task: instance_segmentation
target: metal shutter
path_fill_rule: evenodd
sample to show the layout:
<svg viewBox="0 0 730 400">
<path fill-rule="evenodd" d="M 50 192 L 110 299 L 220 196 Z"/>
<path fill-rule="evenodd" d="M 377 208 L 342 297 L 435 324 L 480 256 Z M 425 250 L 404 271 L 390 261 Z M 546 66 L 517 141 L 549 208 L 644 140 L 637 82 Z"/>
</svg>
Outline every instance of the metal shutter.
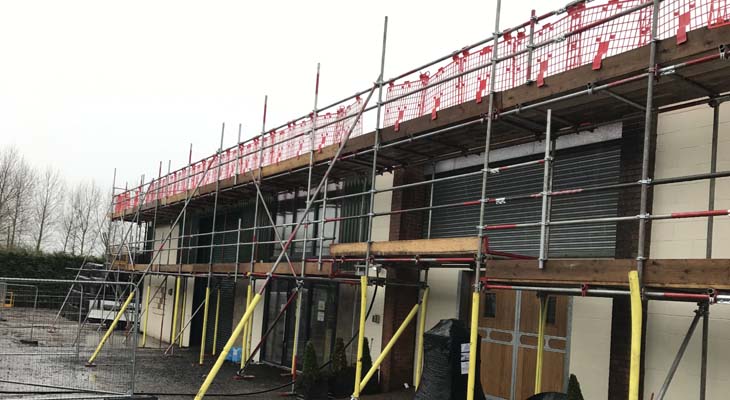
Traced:
<svg viewBox="0 0 730 400">
<path fill-rule="evenodd" d="M 216 354 L 219 354 L 230 337 L 233 329 L 233 313 L 235 293 L 235 284 L 233 278 L 224 278 L 214 277 L 211 283 L 210 304 L 208 318 L 208 323 L 206 329 L 206 352 L 210 353 L 213 346 L 213 342 L 215 323 L 215 319 L 217 296 L 217 291 L 220 287 L 220 305 L 218 327 L 218 331 L 216 343 Z"/>
<path fill-rule="evenodd" d="M 577 149 L 567 149 L 557 153 L 554 172 L 554 190 L 618 183 L 620 164 L 620 148 L 616 142 Z M 553 257 L 613 257 L 615 252 L 616 223 L 601 223 L 588 225 L 556 226 L 551 229 L 549 255 Z M 616 216 L 618 204 L 618 191 L 608 191 L 557 197 L 553 199 L 552 221 L 572 219 Z M 487 197 L 498 197 L 541 192 L 543 168 L 534 166 L 505 171 L 488 177 Z M 439 238 L 476 235 L 479 216 L 479 206 L 466 206 L 433 210 L 431 238 Z M 540 228 L 536 227 L 489 232 L 490 247 L 496 250 L 534 256 L 538 256 Z M 490 224 L 539 222 L 541 214 L 541 200 L 518 201 L 501 205 L 489 204 L 486 208 L 486 222 Z M 481 175 L 476 175 L 434 184 L 434 205 L 453 203 L 479 199 L 481 192 Z M 439 176 L 457 175 L 480 168 L 476 167 L 446 173 Z M 518 160 L 510 160 L 499 164 L 512 164 Z M 536 159 L 542 155 L 524 159 Z"/>
</svg>

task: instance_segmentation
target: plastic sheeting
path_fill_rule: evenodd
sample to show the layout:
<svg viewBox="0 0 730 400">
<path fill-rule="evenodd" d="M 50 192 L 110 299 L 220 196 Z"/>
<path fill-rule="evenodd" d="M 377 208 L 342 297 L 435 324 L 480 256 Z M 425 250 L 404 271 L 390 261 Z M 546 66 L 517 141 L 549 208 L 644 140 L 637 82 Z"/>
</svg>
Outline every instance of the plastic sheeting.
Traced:
<svg viewBox="0 0 730 400">
<path fill-rule="evenodd" d="M 455 319 L 442 320 L 431 329 L 424 333 L 424 363 L 421 383 L 415 396 L 415 400 L 462 400 L 466 398 L 467 380 L 468 375 L 462 372 L 462 344 L 469 344 L 469 332 L 462 321 Z M 485 398 L 480 383 L 480 379 L 476 379 L 474 400 L 481 400 Z M 476 375 L 480 378 L 480 352 L 477 348 L 477 366 Z M 481 343 L 481 338 L 476 342 Z"/>
</svg>

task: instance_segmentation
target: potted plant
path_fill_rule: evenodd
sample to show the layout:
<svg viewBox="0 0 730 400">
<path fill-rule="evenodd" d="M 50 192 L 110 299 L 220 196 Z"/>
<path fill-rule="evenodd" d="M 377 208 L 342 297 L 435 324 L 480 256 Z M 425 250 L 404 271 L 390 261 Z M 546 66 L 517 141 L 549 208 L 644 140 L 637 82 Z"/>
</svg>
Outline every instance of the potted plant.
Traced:
<svg viewBox="0 0 730 400">
<path fill-rule="evenodd" d="M 336 338 L 331 364 L 330 389 L 331 394 L 337 398 L 342 398 L 351 395 L 354 389 L 355 368 L 349 365 L 347 359 L 344 342 L 342 338 Z"/>
<path fill-rule="evenodd" d="M 370 352 L 369 341 L 367 338 L 364 338 L 364 342 L 362 360 L 362 371 L 363 377 L 372 367 L 372 360 Z M 361 393 L 366 394 L 373 394 L 379 392 L 379 374 L 376 372 L 368 382 L 365 387 L 361 388 Z"/>
<path fill-rule="evenodd" d="M 567 400 L 584 400 L 580 386 L 576 376 L 574 374 L 570 374 L 567 392 Z"/>
<path fill-rule="evenodd" d="M 298 385 L 301 392 L 305 400 L 327 399 L 328 389 L 328 380 L 323 374 L 319 367 L 315 347 L 311 342 L 308 342 L 305 348 L 302 375 Z"/>
</svg>

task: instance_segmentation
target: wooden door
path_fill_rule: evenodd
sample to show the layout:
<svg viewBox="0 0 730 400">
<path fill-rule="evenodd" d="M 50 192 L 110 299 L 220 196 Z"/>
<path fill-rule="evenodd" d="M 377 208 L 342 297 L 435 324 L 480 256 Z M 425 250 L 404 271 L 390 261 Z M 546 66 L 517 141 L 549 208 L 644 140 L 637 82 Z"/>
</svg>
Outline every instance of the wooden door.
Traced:
<svg viewBox="0 0 730 400">
<path fill-rule="evenodd" d="M 504 399 L 523 400 L 534 394 L 537 334 L 539 309 L 539 299 L 534 292 L 496 290 L 483 293 L 481 297 L 480 318 L 480 334 L 482 338 L 481 355 L 481 381 L 483 388 L 489 399 Z M 563 391 L 566 380 L 569 317 L 569 297 L 561 296 L 548 296 L 548 314 L 545 334 L 542 391 Z"/>
</svg>

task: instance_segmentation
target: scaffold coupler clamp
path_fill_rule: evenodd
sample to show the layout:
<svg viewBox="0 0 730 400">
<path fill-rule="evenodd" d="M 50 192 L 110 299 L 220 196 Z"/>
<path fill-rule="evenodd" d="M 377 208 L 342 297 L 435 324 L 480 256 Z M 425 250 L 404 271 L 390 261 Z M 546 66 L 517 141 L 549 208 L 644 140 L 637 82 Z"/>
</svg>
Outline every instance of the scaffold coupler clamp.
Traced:
<svg viewBox="0 0 730 400">
<path fill-rule="evenodd" d="M 480 123 L 483 124 L 488 121 L 489 115 L 488 113 L 481 113 L 480 116 Z"/>
<path fill-rule="evenodd" d="M 648 73 L 652 75 L 655 81 L 658 81 L 660 75 L 669 74 L 673 74 L 675 71 L 674 67 L 669 70 L 666 71 L 666 73 L 662 73 L 660 69 L 658 64 L 654 64 L 653 66 L 648 69 Z"/>
<path fill-rule="evenodd" d="M 589 82 L 586 86 L 589 95 L 593 95 L 595 91 L 594 90 L 595 86 L 594 82 Z"/>
<path fill-rule="evenodd" d="M 708 288 L 707 292 L 708 294 L 708 305 L 715 304 L 717 303 L 717 299 L 718 293 L 714 288 Z"/>
<path fill-rule="evenodd" d="M 720 44 L 719 47 L 720 59 L 723 60 L 730 60 L 730 44 Z"/>
<path fill-rule="evenodd" d="M 590 286 L 586 283 L 582 283 L 581 286 L 581 297 L 586 297 L 588 293 L 589 287 Z"/>
<path fill-rule="evenodd" d="M 639 184 L 644 185 L 644 184 L 649 185 L 652 183 L 652 179 L 650 178 L 646 178 L 648 179 L 643 179 L 638 181 Z"/>
<path fill-rule="evenodd" d="M 481 292 L 487 290 L 489 290 L 489 278 L 487 277 L 484 277 L 477 279 L 474 285 L 474 290 L 477 292 Z"/>
</svg>

